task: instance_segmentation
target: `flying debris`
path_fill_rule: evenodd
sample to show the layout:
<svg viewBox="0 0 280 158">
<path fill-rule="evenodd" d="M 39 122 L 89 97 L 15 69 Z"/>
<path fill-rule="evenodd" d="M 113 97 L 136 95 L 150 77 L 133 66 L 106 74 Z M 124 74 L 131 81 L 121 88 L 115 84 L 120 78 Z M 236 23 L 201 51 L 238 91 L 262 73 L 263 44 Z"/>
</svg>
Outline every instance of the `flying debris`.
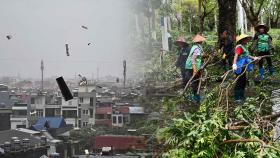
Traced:
<svg viewBox="0 0 280 158">
<path fill-rule="evenodd" d="M 8 35 L 5 37 L 9 40 L 12 39 L 12 35 Z"/>
<path fill-rule="evenodd" d="M 72 94 L 64 80 L 62 76 L 56 79 L 56 80 L 59 87 L 59 89 L 60 89 L 65 101 L 67 101 L 73 99 L 73 98 Z"/>
<path fill-rule="evenodd" d="M 87 85 L 87 81 L 86 77 L 83 76 L 79 74 L 78 76 L 82 79 L 79 81 L 79 85 Z"/>
<path fill-rule="evenodd" d="M 81 26 L 82 28 L 87 30 L 89 28 L 85 26 Z"/>
<path fill-rule="evenodd" d="M 34 115 L 38 112 L 36 110 L 32 112 L 30 112 L 30 115 Z"/>
<path fill-rule="evenodd" d="M 69 48 L 68 44 L 65 44 L 66 50 L 66 55 L 69 56 L 70 56 L 69 52 Z"/>
</svg>

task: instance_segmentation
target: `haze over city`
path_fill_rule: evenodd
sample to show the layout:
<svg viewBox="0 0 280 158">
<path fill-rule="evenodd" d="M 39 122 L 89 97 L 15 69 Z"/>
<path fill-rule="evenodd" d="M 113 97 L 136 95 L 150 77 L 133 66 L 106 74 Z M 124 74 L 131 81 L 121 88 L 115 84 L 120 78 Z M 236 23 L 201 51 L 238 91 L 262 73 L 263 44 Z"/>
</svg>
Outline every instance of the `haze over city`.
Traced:
<svg viewBox="0 0 280 158">
<path fill-rule="evenodd" d="M 1 28 L 0 35 L 0 76 L 14 76 L 19 75 L 23 77 L 40 78 L 40 63 L 42 58 L 45 66 L 45 77 L 56 76 L 74 77 L 75 73 L 87 76 L 92 77 L 97 75 L 97 68 L 99 68 L 99 76 L 104 76 L 108 75 L 117 76 L 121 76 L 122 72 L 122 62 L 126 57 L 129 44 L 128 34 L 129 28 L 129 6 L 126 0 L 117 1 L 115 0 L 84 0 L 80 1 L 74 0 L 50 0 L 46 1 L 30 0 L 24 0 L 20 1 L 12 0 L 1 0 L 0 11 L 0 24 Z M 67 56 L 65 50 L 65 43 L 69 43 L 69 50 L 70 56 Z M 13 37 L 9 40 L 6 38 L 7 34 Z M 81 28 L 85 25 L 88 29 Z"/>
</svg>

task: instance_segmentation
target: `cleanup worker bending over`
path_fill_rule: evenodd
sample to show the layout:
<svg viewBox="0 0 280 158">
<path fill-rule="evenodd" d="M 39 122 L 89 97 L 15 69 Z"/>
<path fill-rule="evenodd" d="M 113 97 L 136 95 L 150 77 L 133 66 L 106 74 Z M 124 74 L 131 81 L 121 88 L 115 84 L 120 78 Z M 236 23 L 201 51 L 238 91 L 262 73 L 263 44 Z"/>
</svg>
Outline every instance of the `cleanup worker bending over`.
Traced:
<svg viewBox="0 0 280 158">
<path fill-rule="evenodd" d="M 187 85 L 188 80 L 187 80 L 185 75 L 186 75 L 185 71 L 186 73 L 185 66 L 186 60 L 190 51 L 190 48 L 189 48 L 187 43 L 186 42 L 184 37 L 178 37 L 178 39 L 177 39 L 175 44 L 177 45 L 179 50 L 179 54 L 175 64 L 176 67 L 180 68 L 182 79 L 182 87 L 185 87 L 186 83 Z"/>
<path fill-rule="evenodd" d="M 223 61 L 222 59 L 223 63 L 223 67 L 225 71 L 228 71 L 230 66 L 232 66 L 233 58 L 234 38 L 233 40 L 232 34 L 231 36 L 227 30 L 225 30 L 222 34 L 220 42 L 220 50 L 222 51 L 223 55 Z"/>
<path fill-rule="evenodd" d="M 247 80 L 245 71 L 252 71 L 253 69 L 252 58 L 253 60 L 257 60 L 260 58 L 251 56 L 246 46 L 248 43 L 252 38 L 251 36 L 244 34 L 239 35 L 241 36 L 237 36 L 236 43 L 237 41 L 237 45 L 235 49 L 235 53 L 233 63 L 232 68 L 237 76 L 238 77 L 239 77 L 236 82 L 236 84 L 234 90 L 234 98 L 236 102 L 240 102 L 245 100 L 245 91 Z"/>
<path fill-rule="evenodd" d="M 199 79 L 201 75 L 201 71 L 200 70 L 202 65 L 202 61 L 203 51 L 201 44 L 206 40 L 203 36 L 199 35 L 197 35 L 193 37 L 193 43 L 194 43 L 187 58 L 185 67 L 186 69 L 186 77 L 188 82 L 192 77 L 194 74 L 195 76 L 191 82 L 192 82 L 192 85 L 193 99 L 196 103 L 200 103 L 200 99 L 201 101 L 200 95 L 198 91 Z"/>
</svg>

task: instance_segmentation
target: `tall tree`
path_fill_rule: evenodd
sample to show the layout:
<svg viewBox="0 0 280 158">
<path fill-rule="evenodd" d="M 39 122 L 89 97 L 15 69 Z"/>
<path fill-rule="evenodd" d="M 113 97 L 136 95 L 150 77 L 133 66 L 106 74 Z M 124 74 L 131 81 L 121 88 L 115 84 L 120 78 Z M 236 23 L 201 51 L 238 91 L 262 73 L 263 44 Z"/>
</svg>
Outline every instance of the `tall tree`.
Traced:
<svg viewBox="0 0 280 158">
<path fill-rule="evenodd" d="M 218 34 L 219 38 L 221 34 L 224 30 L 227 30 L 234 34 L 236 33 L 236 10 L 237 0 L 218 0 L 219 12 L 219 17 L 218 30 Z"/>
<path fill-rule="evenodd" d="M 246 13 L 248 19 L 250 23 L 254 26 L 255 26 L 260 22 L 259 20 L 259 16 L 263 7 L 263 6 L 265 2 L 265 0 L 240 0 L 241 3 Z"/>
<path fill-rule="evenodd" d="M 269 25 L 273 28 L 276 28 L 278 26 L 280 17 L 280 1 L 270 0 L 267 5 L 267 7 L 264 7 L 265 12 L 268 13 L 268 19 L 267 24 L 271 24 Z"/>
<path fill-rule="evenodd" d="M 200 27 L 199 31 L 201 35 L 202 34 L 204 30 L 204 26 L 205 18 L 210 15 L 214 11 L 216 7 L 216 3 L 214 1 L 210 0 L 198 0 L 198 11 L 200 23 L 199 22 Z"/>
</svg>

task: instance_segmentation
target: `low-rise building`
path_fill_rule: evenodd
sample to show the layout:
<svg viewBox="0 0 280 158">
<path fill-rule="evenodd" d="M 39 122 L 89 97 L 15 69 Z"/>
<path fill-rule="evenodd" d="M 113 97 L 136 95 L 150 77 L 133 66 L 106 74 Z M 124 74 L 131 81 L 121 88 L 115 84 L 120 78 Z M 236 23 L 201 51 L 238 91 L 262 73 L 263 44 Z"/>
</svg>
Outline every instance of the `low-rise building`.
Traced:
<svg viewBox="0 0 280 158">
<path fill-rule="evenodd" d="M 0 119 L 1 117 L 0 126 L 0 131 L 4 130 L 8 130 L 11 128 L 10 117 L 11 113 L 12 115 L 12 107 L 13 103 L 11 101 L 9 97 L 9 92 L 3 91 L 1 92 L 0 93 Z"/>
<path fill-rule="evenodd" d="M 95 119 L 96 101 L 96 86 L 94 85 L 81 85 L 79 86 L 78 95 L 78 117 L 79 117 L 78 124 L 79 127 L 92 127 L 95 123 Z"/>
</svg>

